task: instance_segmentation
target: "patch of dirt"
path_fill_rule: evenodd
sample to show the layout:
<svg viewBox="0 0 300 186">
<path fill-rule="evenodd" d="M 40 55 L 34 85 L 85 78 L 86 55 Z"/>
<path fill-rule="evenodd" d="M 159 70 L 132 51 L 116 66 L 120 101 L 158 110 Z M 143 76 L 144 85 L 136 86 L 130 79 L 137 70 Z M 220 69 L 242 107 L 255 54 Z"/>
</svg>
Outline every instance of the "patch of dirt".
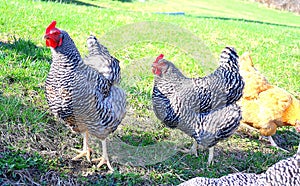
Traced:
<svg viewBox="0 0 300 186">
<path fill-rule="evenodd" d="M 280 10 L 284 10 L 297 13 L 298 14 L 300 14 L 300 1 L 298 0 L 253 0 L 255 1 L 266 5 L 271 8 L 279 9 Z"/>
</svg>

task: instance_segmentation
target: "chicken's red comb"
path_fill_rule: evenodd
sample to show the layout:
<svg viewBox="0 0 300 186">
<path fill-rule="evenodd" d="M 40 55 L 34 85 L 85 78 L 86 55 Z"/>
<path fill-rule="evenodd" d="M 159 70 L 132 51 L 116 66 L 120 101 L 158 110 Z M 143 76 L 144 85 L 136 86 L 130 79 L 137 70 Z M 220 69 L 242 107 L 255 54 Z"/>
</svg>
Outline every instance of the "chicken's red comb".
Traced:
<svg viewBox="0 0 300 186">
<path fill-rule="evenodd" d="M 156 63 L 161 59 L 163 59 L 164 55 L 162 54 L 160 54 L 156 59 L 154 63 Z"/>
<path fill-rule="evenodd" d="M 52 21 L 50 25 L 46 28 L 46 34 L 49 34 L 51 29 L 55 28 L 56 24 L 56 23 L 55 19 L 54 21 Z"/>
</svg>

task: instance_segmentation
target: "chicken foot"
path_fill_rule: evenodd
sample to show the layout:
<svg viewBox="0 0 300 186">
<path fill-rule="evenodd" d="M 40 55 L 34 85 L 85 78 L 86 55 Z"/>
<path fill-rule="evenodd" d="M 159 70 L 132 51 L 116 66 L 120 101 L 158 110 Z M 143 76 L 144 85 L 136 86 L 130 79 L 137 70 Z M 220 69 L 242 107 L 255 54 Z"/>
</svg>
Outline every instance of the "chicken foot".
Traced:
<svg viewBox="0 0 300 186">
<path fill-rule="evenodd" d="M 198 156 L 197 150 L 199 145 L 198 144 L 196 141 L 194 141 L 192 146 L 191 149 L 181 149 L 180 152 L 194 154 L 197 158 Z M 208 160 L 207 164 L 210 165 L 214 164 L 213 163 L 214 149 L 214 147 L 210 147 L 212 148 L 209 148 L 209 153 Z"/>
<path fill-rule="evenodd" d="M 82 157 L 85 156 L 86 156 L 88 162 L 89 161 L 90 163 L 90 156 L 92 151 L 93 153 L 93 150 L 92 149 L 88 147 L 88 131 L 87 131 L 83 133 L 83 150 L 79 150 L 74 148 L 71 149 L 80 153 L 71 160 L 77 160 Z"/>
<path fill-rule="evenodd" d="M 276 148 L 285 152 L 290 152 L 278 146 L 274 140 L 273 140 L 272 136 L 261 136 L 267 138 L 271 145 L 272 146 Z M 242 126 L 251 130 L 258 131 L 259 133 L 259 130 L 251 126 L 246 125 L 248 124 L 241 123 L 241 127 Z"/>
<path fill-rule="evenodd" d="M 102 165 L 106 164 L 110 171 L 110 172 L 114 172 L 114 170 L 111 165 L 108 157 L 107 149 L 106 138 L 105 140 L 101 140 L 102 144 L 102 153 L 103 153 L 102 157 L 95 159 L 92 160 L 92 162 L 96 162 L 100 161 L 100 162 L 97 166 L 99 169 Z"/>
<path fill-rule="evenodd" d="M 189 149 L 183 148 L 185 149 L 180 149 L 179 151 L 183 153 L 186 153 L 196 155 L 194 156 L 198 157 L 197 148 L 198 150 L 198 145 L 196 141 L 194 141 L 192 147 Z"/>
<path fill-rule="evenodd" d="M 271 145 L 272 146 L 278 149 L 288 153 L 289 151 L 286 150 L 278 146 L 274 140 L 273 140 L 272 136 L 268 136 L 268 140 L 270 141 Z"/>
<path fill-rule="evenodd" d="M 214 147 L 210 147 L 209 150 L 208 162 L 207 163 L 208 165 L 212 165 L 213 163 L 214 151 Z"/>
</svg>

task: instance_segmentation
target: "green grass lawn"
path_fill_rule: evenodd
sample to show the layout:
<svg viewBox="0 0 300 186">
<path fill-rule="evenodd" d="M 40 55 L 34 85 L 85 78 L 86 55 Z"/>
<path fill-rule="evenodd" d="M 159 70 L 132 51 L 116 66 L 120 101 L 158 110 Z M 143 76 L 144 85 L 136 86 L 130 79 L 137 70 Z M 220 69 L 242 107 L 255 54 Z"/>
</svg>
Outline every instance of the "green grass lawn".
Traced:
<svg viewBox="0 0 300 186">
<path fill-rule="evenodd" d="M 44 185 L 55 185 L 59 182 L 66 185 L 86 184 L 95 185 L 175 185 L 196 176 L 218 177 L 238 171 L 260 173 L 279 160 L 289 157 L 295 153 L 300 137 L 293 128 L 282 127 L 274 137 L 281 147 L 288 149 L 291 153 L 286 153 L 273 148 L 254 131 L 238 132 L 227 140 L 220 143 L 216 146 L 215 165 L 206 166 L 208 151 L 199 151 L 199 158 L 178 152 L 174 147 L 189 147 L 193 141 L 178 131 L 163 127 L 155 117 L 151 109 L 151 96 L 153 76 L 151 72 L 151 63 L 161 53 L 165 54 L 165 58 L 174 62 L 186 75 L 193 76 L 205 75 L 216 67 L 219 54 L 226 45 L 234 46 L 240 55 L 246 51 L 250 51 L 256 68 L 266 75 L 270 82 L 285 89 L 300 99 L 300 16 L 290 13 L 269 9 L 259 4 L 246 1 L 230 0 L 225 4 L 222 0 L 212 1 L 199 1 L 193 0 L 185 2 L 175 0 L 171 2 L 162 0 L 141 2 L 133 2 L 85 0 L 77 0 L 65 1 L 61 4 L 53 1 L 15 0 L 0 0 L 0 8 L 2 12 L 0 16 L 0 182 L 8 185 L 17 182 L 28 184 L 38 183 Z M 97 169 L 94 164 L 83 159 L 79 161 L 70 160 L 76 154 L 71 148 L 82 148 L 82 137 L 71 133 L 68 128 L 55 121 L 49 112 L 44 93 L 44 83 L 50 67 L 51 57 L 50 49 L 45 47 L 43 36 L 45 29 L 52 20 L 57 20 L 57 27 L 68 31 L 83 56 L 87 53 L 85 42 L 90 33 L 94 33 L 109 50 L 115 56 L 121 61 L 122 75 L 122 86 L 128 94 L 128 113 L 118 130 L 109 139 L 109 155 L 116 171 L 112 174 L 106 174 L 106 168 Z M 92 138 L 91 145 L 94 150 L 93 158 L 101 156 L 101 148 L 99 140 Z M 185 16 L 173 16 L 160 14 L 156 12 L 185 12 Z"/>
<path fill-rule="evenodd" d="M 80 2 L 72 1 L 71 2 L 79 4 L 84 4 L 84 3 L 101 7 L 124 11 L 124 10 L 142 12 L 148 13 L 150 12 L 154 13 L 169 12 L 183 12 L 187 15 L 193 17 L 198 17 L 202 18 L 207 17 L 224 19 L 223 18 L 245 19 L 245 20 L 279 24 L 294 26 L 300 26 L 300 17 L 288 12 L 283 12 L 276 10 L 272 9 L 268 9 L 262 5 L 258 3 L 250 2 L 246 0 L 230 0 L 225 3 L 221 0 L 208 0 L 204 1 L 190 0 L 183 3 L 179 0 L 165 1 L 167 0 L 146 1 L 146 3 L 135 1 L 132 3 L 120 3 L 120 1 L 113 1 L 107 0 L 101 1 L 85 0 Z M 71 1 L 65 1 L 66 3 Z"/>
</svg>

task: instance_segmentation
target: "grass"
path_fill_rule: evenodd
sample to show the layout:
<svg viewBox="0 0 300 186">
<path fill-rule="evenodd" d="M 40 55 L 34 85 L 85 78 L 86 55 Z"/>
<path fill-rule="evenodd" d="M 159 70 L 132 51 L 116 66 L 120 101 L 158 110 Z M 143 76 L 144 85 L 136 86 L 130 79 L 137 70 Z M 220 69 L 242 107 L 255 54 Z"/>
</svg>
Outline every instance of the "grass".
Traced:
<svg viewBox="0 0 300 186">
<path fill-rule="evenodd" d="M 96 6 L 105 8 L 109 8 L 122 11 L 126 10 L 129 11 L 141 11 L 146 13 L 150 12 L 155 13 L 162 13 L 183 12 L 187 15 L 192 17 L 196 17 L 203 18 L 207 17 L 219 19 L 231 18 L 236 19 L 245 19 L 245 21 L 254 21 L 271 23 L 276 24 L 281 24 L 293 26 L 299 26 L 299 22 L 300 20 L 299 16 L 294 16 L 295 14 L 287 12 L 283 12 L 271 9 L 267 9 L 264 5 L 257 3 L 250 2 L 246 0 L 230 0 L 225 3 L 221 0 L 212 0 L 202 1 L 192 0 L 183 2 L 179 0 L 174 0 L 170 2 L 164 0 L 148 1 L 145 3 L 140 2 L 130 3 L 121 3 L 118 1 L 112 1 L 106 0 L 102 1 L 84 0 L 83 2 L 92 6 Z M 81 4 L 78 2 L 74 1 L 73 4 Z M 294 20 L 289 18 L 294 17 Z"/>
<path fill-rule="evenodd" d="M 65 1 L 61 4 L 49 1 L 2 0 L 0 6 L 2 13 L 0 17 L 0 147 L 0 176 L 0 182 L 8 185 L 16 183 L 51 185 L 63 184 L 78 185 L 82 184 L 91 185 L 175 185 L 195 176 L 218 177 L 238 171 L 260 173 L 276 162 L 295 153 L 300 137 L 292 128 L 282 127 L 274 137 L 281 147 L 288 149 L 291 153 L 285 153 L 269 146 L 267 141 L 261 140 L 255 131 L 238 132 L 228 139 L 217 145 L 214 166 L 206 166 L 208 152 L 199 150 L 199 158 L 176 151 L 180 147 L 189 147 L 193 141 L 180 132 L 163 127 L 155 117 L 151 109 L 151 96 L 153 76 L 151 72 L 151 63 L 159 53 L 165 54 L 166 58 L 172 61 L 189 76 L 205 75 L 216 67 L 219 53 L 227 45 L 235 46 L 240 55 L 246 51 L 250 51 L 256 67 L 267 77 L 270 82 L 287 90 L 300 98 L 300 55 L 300 16 L 266 8 L 259 4 L 246 1 L 230 0 L 225 4 L 220 1 L 190 1 L 183 3 L 158 0 L 145 2 L 95 1 L 88 0 L 76 1 Z M 79 161 L 70 161 L 75 154 L 71 147 L 81 149 L 82 137 L 72 133 L 49 114 L 44 92 L 44 83 L 50 67 L 51 58 L 50 49 L 46 48 L 42 37 L 46 27 L 53 20 L 57 20 L 59 27 L 69 32 L 82 55 L 86 54 L 85 40 L 92 31 L 121 62 L 122 74 L 122 86 L 128 94 L 128 113 L 122 124 L 109 140 L 109 154 L 116 171 L 112 174 L 106 174 L 106 168 L 97 169 L 94 164 L 83 159 Z M 100 141 L 92 137 L 91 145 L 94 150 L 93 158 L 101 155 Z M 173 12 L 184 11 L 186 16 L 170 16 L 154 12 Z"/>
</svg>

